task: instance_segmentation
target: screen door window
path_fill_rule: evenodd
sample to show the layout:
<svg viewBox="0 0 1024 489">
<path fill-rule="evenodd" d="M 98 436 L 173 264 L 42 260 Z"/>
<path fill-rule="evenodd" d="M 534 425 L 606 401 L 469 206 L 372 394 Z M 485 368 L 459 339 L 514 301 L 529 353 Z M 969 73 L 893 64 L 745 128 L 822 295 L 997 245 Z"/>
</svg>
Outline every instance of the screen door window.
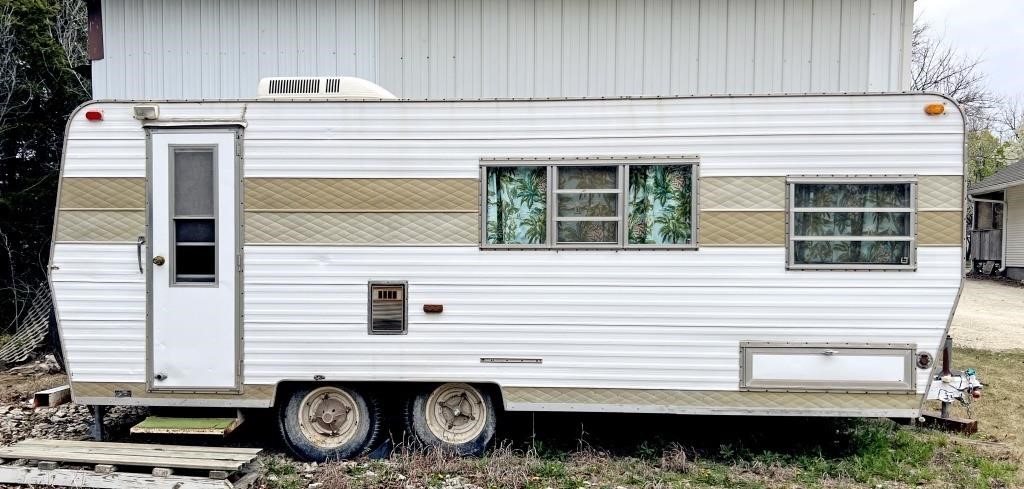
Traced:
<svg viewBox="0 0 1024 489">
<path fill-rule="evenodd" d="M 212 284 L 216 282 L 216 246 L 216 171 L 215 147 L 197 148 L 171 148 L 172 204 L 172 214 L 171 233 L 173 249 L 172 264 L 172 283 L 177 285 L 198 284 Z"/>
</svg>

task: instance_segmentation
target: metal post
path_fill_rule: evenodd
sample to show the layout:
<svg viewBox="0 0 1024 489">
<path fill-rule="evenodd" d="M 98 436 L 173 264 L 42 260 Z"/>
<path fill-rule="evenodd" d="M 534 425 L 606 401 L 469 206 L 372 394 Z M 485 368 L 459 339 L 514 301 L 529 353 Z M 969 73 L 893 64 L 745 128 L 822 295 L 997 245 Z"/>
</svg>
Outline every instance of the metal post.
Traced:
<svg viewBox="0 0 1024 489">
<path fill-rule="evenodd" d="M 106 406 L 100 405 L 91 406 L 93 414 L 93 423 L 91 429 L 91 434 L 95 441 L 103 441 L 104 437 L 104 425 L 103 423 L 106 409 Z"/>
<path fill-rule="evenodd" d="M 947 335 L 943 345 L 942 368 L 941 374 L 943 377 L 951 375 L 952 351 L 952 336 Z M 950 403 L 944 401 L 941 404 L 940 418 L 948 418 L 949 416 Z"/>
</svg>

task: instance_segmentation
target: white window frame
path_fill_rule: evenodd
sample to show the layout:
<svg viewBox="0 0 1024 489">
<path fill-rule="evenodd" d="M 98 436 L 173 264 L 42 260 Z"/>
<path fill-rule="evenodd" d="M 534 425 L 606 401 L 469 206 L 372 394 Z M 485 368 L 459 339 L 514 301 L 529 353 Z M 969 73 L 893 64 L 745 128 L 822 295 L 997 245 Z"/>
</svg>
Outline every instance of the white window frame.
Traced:
<svg viewBox="0 0 1024 489">
<path fill-rule="evenodd" d="M 480 208 L 479 245 L 481 249 L 499 249 L 526 250 L 530 249 L 593 250 L 655 249 L 668 250 L 698 250 L 699 186 L 699 157 L 692 155 L 672 155 L 668 156 L 628 157 L 546 158 L 481 158 L 480 175 Z M 629 166 L 655 166 L 667 166 L 690 165 L 691 169 L 691 242 L 682 244 L 629 244 L 627 238 Z M 487 244 L 487 173 L 489 168 L 504 167 L 525 167 L 545 167 L 547 180 L 546 199 L 546 242 L 538 244 Z M 587 193 L 609 193 L 618 195 L 617 216 L 613 218 L 575 217 L 557 217 L 557 195 L 582 194 Z M 608 166 L 617 168 L 618 189 L 591 189 L 585 190 L 571 189 L 557 190 L 558 167 L 569 166 Z M 617 221 L 617 243 L 557 243 L 557 222 L 586 221 Z"/>
<path fill-rule="evenodd" d="M 839 176 L 817 175 L 815 176 L 787 176 L 786 250 L 788 270 L 802 270 L 903 271 L 915 271 L 917 266 L 917 224 L 918 216 L 917 193 L 917 176 Z M 797 212 L 907 212 L 910 216 L 909 231 L 908 236 L 797 236 L 795 232 L 795 216 Z M 909 184 L 909 207 L 890 208 L 882 207 L 795 207 L 795 188 L 797 184 Z M 795 258 L 795 241 L 909 241 L 907 264 L 836 263 L 832 264 L 797 264 Z"/>
</svg>

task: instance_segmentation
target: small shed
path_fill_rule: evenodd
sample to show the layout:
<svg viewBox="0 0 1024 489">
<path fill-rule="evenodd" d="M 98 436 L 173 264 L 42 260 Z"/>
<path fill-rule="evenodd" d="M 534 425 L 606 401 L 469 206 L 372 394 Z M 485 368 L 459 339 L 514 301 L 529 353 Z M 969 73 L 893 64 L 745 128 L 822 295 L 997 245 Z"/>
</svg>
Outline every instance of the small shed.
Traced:
<svg viewBox="0 0 1024 489">
<path fill-rule="evenodd" d="M 970 232 L 969 256 L 976 270 L 987 272 L 998 272 L 1017 280 L 1024 280 L 1024 159 L 1021 160 L 970 186 L 967 193 L 973 209 L 973 216 Z"/>
</svg>

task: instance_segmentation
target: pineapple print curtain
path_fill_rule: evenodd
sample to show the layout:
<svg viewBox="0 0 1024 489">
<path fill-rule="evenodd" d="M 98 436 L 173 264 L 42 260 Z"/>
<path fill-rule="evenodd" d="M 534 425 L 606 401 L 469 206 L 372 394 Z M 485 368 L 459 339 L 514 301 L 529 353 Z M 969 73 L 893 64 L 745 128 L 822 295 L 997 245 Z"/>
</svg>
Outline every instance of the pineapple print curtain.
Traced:
<svg viewBox="0 0 1024 489">
<path fill-rule="evenodd" d="M 486 168 L 485 243 L 493 245 L 547 246 L 583 243 L 607 246 L 691 246 L 693 242 L 693 165 L 686 164 L 664 165 L 620 165 L 585 166 L 496 166 Z M 551 203 L 547 202 L 549 174 L 557 175 Z M 553 221 L 554 236 L 547 236 L 548 218 Z M 620 228 L 626 231 L 620 236 Z"/>
<path fill-rule="evenodd" d="M 690 244 L 692 240 L 692 165 L 650 165 L 650 166 L 629 166 L 628 221 L 628 234 L 629 244 L 652 245 L 677 244 Z"/>
<path fill-rule="evenodd" d="M 523 167 L 499 167 L 488 169 L 487 177 L 486 240 L 488 244 L 544 244 L 546 240 L 547 186 L 547 167 L 535 166 Z"/>
</svg>

